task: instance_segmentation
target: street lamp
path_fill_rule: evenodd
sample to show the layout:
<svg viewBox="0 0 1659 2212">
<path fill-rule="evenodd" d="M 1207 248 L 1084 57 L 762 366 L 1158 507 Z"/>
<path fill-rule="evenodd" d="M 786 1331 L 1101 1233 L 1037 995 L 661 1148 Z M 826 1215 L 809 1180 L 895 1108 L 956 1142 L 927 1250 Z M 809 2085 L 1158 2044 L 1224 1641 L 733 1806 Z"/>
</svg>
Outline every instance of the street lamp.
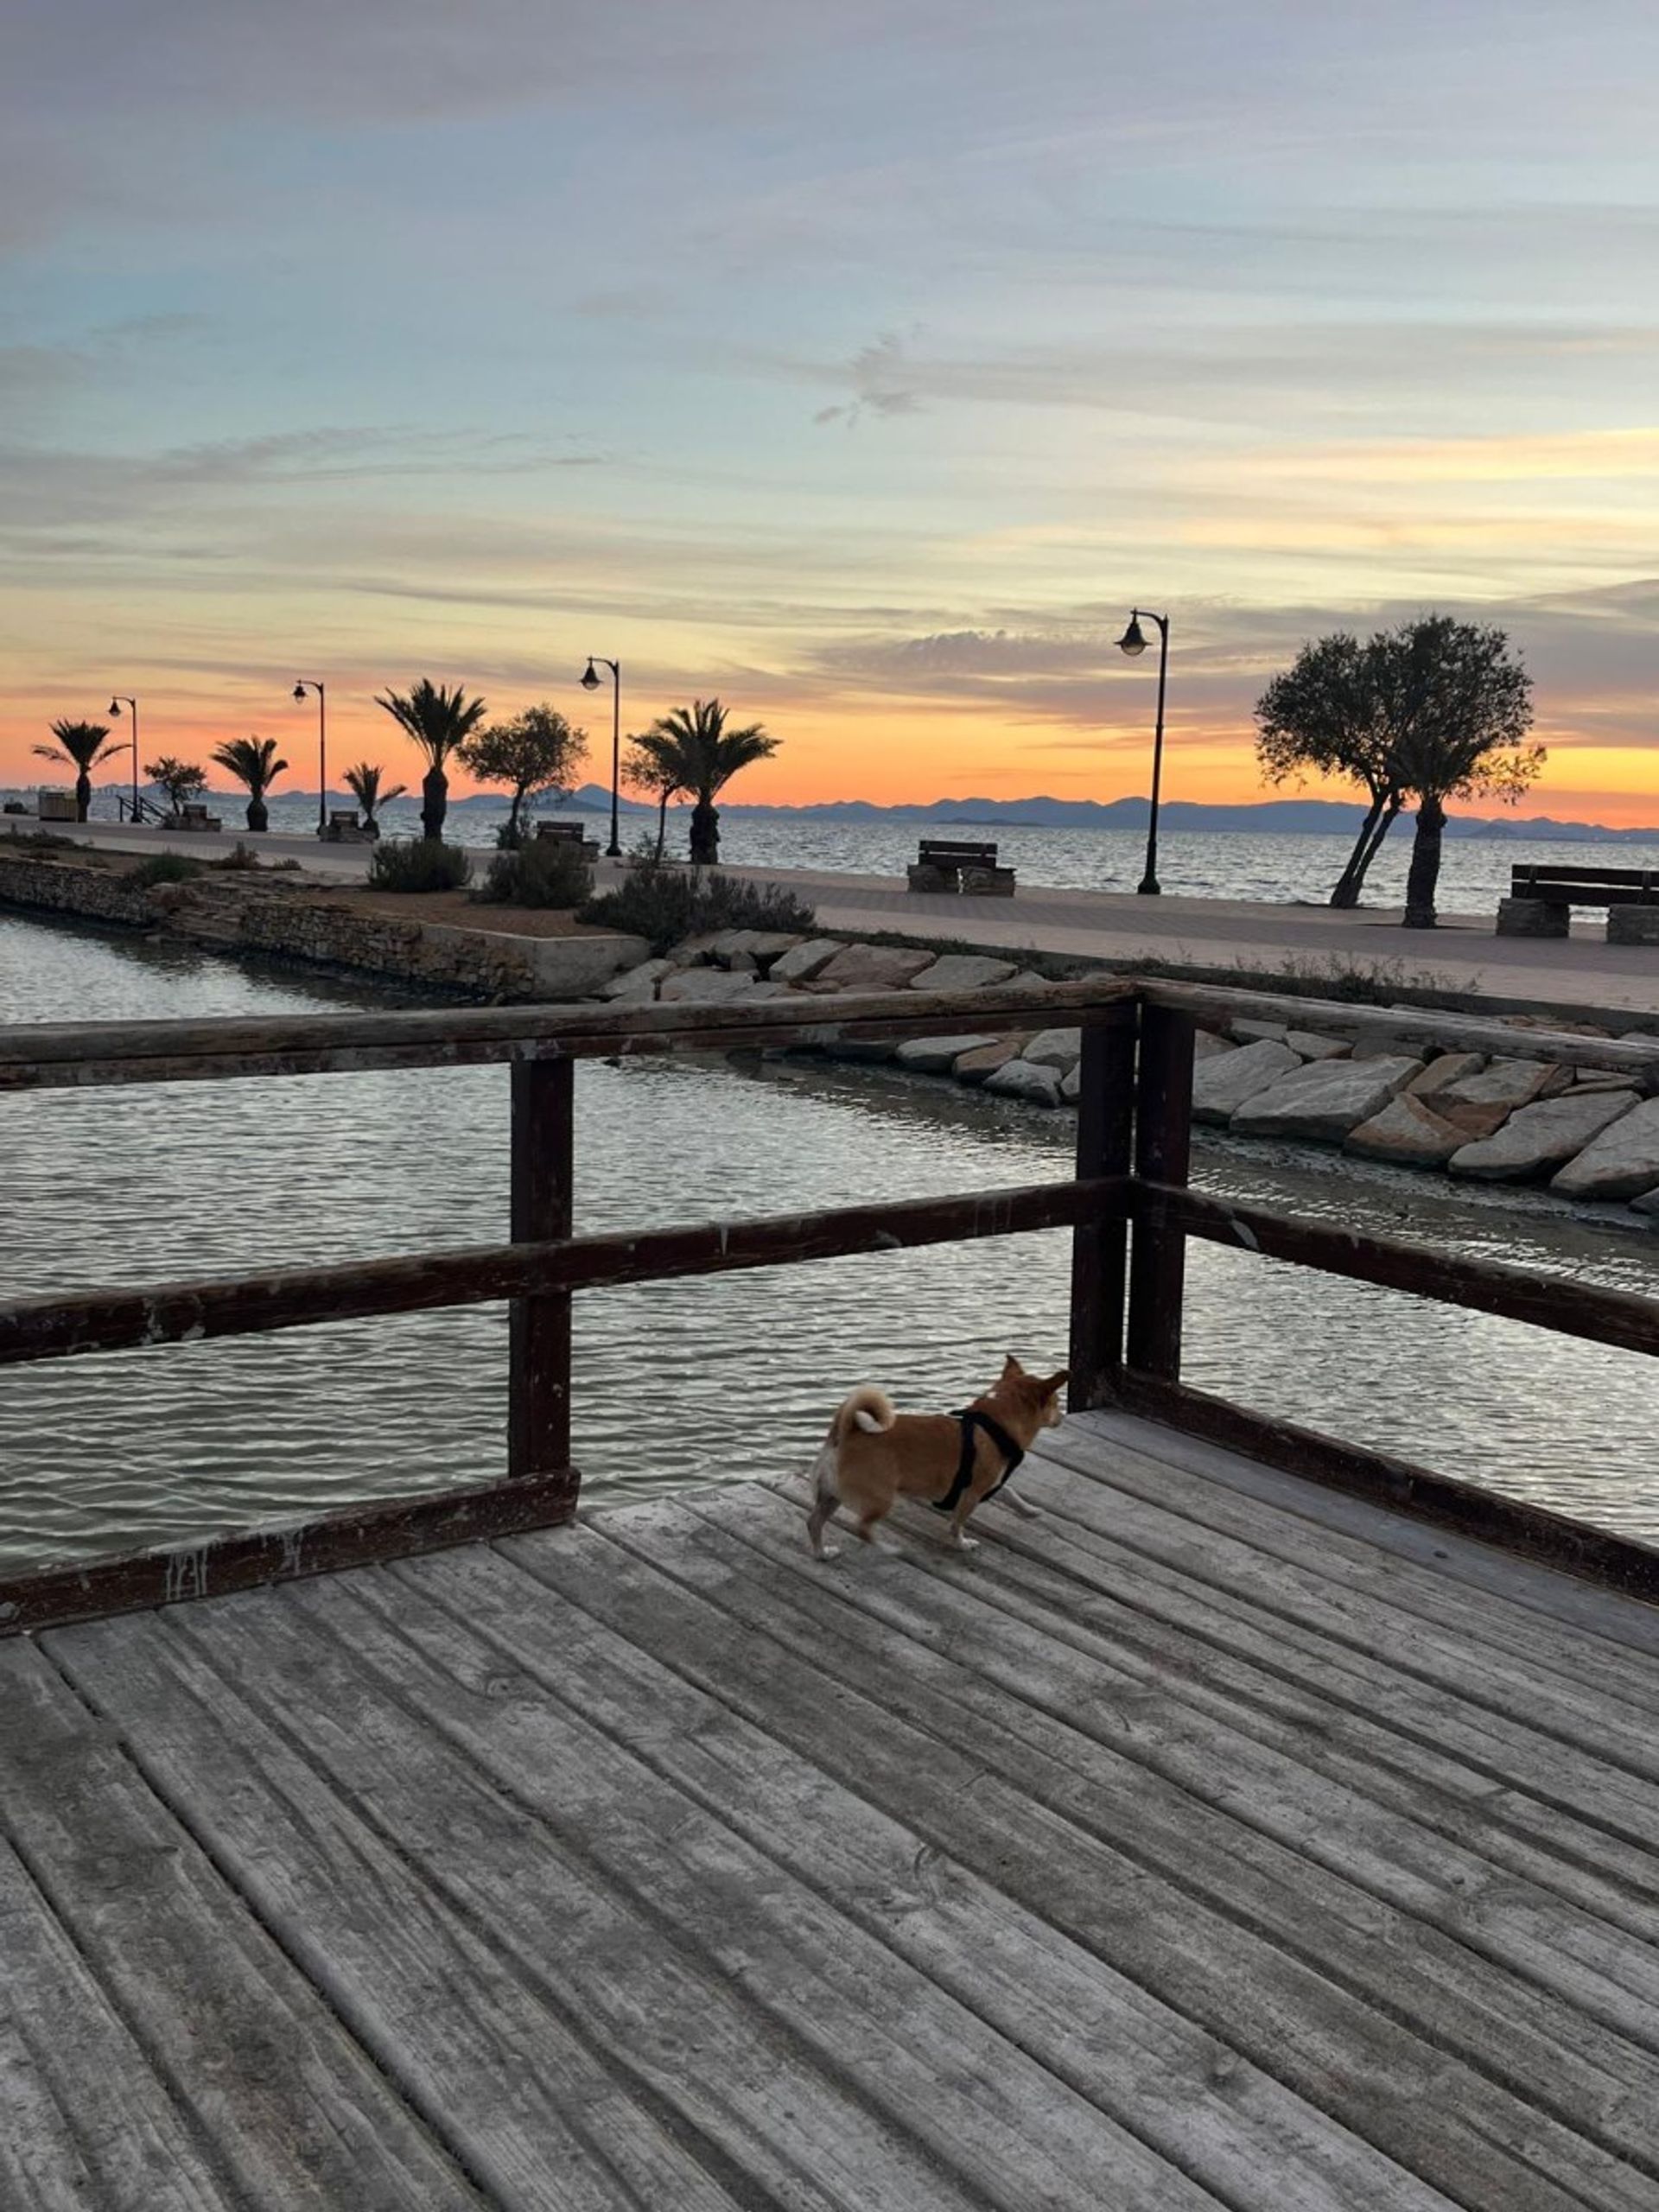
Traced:
<svg viewBox="0 0 1659 2212">
<path fill-rule="evenodd" d="M 132 791 L 131 797 L 131 820 L 135 825 L 140 821 L 139 785 L 139 731 L 137 702 L 135 698 L 123 696 L 111 696 L 109 710 L 112 717 L 119 719 L 123 703 L 131 709 Z"/>
<path fill-rule="evenodd" d="M 588 656 L 586 671 L 580 680 L 582 689 L 591 691 L 599 688 L 601 681 L 596 671 L 595 662 L 609 669 L 612 674 L 613 685 L 613 732 L 611 836 L 607 850 L 608 857 L 615 858 L 620 855 L 619 825 L 620 794 L 620 663 L 601 656 Z"/>
<path fill-rule="evenodd" d="M 1147 642 L 1140 626 L 1142 617 L 1157 624 L 1160 635 L 1160 648 L 1150 808 L 1145 872 L 1136 891 L 1142 895 L 1159 895 L 1161 887 L 1157 879 L 1157 840 L 1169 636 L 1168 616 L 1134 608 L 1127 629 L 1118 642 L 1121 652 L 1133 658 L 1145 652 Z"/>
<path fill-rule="evenodd" d="M 300 679 L 295 684 L 292 696 L 296 702 L 302 702 L 308 688 L 315 691 L 319 704 L 319 776 L 320 781 L 318 835 L 321 839 L 326 837 L 327 827 L 327 808 L 326 731 L 326 694 L 324 683 L 319 680 Z"/>
</svg>

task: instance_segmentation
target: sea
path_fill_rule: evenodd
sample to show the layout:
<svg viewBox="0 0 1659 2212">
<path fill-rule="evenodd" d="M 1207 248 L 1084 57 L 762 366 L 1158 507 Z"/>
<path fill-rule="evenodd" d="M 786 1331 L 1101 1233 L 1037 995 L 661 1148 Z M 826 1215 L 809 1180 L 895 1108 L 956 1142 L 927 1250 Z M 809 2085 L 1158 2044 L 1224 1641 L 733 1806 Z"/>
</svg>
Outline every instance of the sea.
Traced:
<svg viewBox="0 0 1659 2212">
<path fill-rule="evenodd" d="M 508 1222 L 507 1071 L 483 1067 L 0 1095 L 0 1300 L 367 1257 L 503 1239 Z M 478 1308 L 48 1362 L 0 1374 L 0 1573 L 161 1544 L 385 1495 L 480 1482 L 505 1470 L 506 1313 Z M 873 1379 L 914 1409 L 955 1407 L 989 1382 L 1008 1349 L 1041 1367 L 1062 1363 L 1067 1327 L 1069 1238 L 1052 1232 L 580 1295 L 575 1315 L 574 1431 L 586 1497 L 596 1503 L 776 1474 L 806 1462 L 843 1391 Z M 1659 1475 L 1648 1362 L 1517 1325 L 1198 1243 L 1190 1252 L 1185 1378 L 1271 1414 L 1419 1460 L 1606 1526 L 1659 1541 Z M 580 1067 L 575 1217 L 580 1233 L 985 1189 L 1064 1177 L 1071 1171 L 1071 1118 L 866 1067 L 683 1058 Z M 1541 1193 L 1459 1190 L 1424 1177 L 1222 1137 L 1200 1142 L 1194 1179 L 1211 1191 L 1341 1226 L 1384 1230 L 1563 1277 L 1659 1296 L 1659 1243 L 1648 1231 L 1579 1216 Z M 0 914 L 0 1023 L 313 1013 L 409 1002 L 406 995 L 230 962 L 192 947 Z"/>
</svg>

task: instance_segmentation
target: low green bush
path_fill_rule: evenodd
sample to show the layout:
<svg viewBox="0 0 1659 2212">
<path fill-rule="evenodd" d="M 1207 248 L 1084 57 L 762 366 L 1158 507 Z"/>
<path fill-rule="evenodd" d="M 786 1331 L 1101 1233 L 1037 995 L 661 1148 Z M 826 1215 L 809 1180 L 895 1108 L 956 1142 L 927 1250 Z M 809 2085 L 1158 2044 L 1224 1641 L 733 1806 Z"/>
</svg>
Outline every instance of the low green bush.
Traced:
<svg viewBox="0 0 1659 2212">
<path fill-rule="evenodd" d="M 135 886 L 142 888 L 194 880 L 203 872 L 204 863 L 194 858 L 169 851 L 163 851 L 143 858 L 131 872 L 129 880 Z"/>
<path fill-rule="evenodd" d="M 533 838 L 517 847 L 502 849 L 491 860 L 483 884 L 471 894 L 478 901 L 542 909 L 572 909 L 581 906 L 592 892 L 592 873 L 579 848 L 568 842 Z"/>
<path fill-rule="evenodd" d="M 791 892 L 780 887 L 753 884 L 719 874 L 645 862 L 633 867 L 620 888 L 589 900 L 580 911 L 579 918 L 647 938 L 658 955 L 690 937 L 736 928 L 804 934 L 815 926 L 814 912 Z"/>
<path fill-rule="evenodd" d="M 79 846 L 75 841 L 48 831 L 38 830 L 14 833 L 6 837 L 4 849 L 10 852 L 20 852 L 36 859 L 77 857 L 96 863 L 102 856 L 90 849 Z"/>
<path fill-rule="evenodd" d="M 472 880 L 471 855 L 462 848 L 431 839 L 383 840 L 374 847 L 366 879 L 370 888 L 395 893 L 439 893 L 462 888 Z"/>
</svg>

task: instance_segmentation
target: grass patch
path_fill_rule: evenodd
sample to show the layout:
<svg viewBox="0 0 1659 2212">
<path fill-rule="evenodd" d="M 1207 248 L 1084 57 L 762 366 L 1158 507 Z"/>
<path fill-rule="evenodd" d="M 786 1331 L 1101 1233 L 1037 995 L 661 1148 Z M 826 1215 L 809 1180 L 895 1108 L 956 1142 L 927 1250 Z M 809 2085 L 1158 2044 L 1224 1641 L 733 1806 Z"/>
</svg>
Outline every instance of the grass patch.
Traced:
<svg viewBox="0 0 1659 2212">
<path fill-rule="evenodd" d="M 49 831 L 38 830 L 12 835 L 0 844 L 0 851 L 15 851 L 35 859 L 45 860 L 80 859 L 92 865 L 102 865 L 103 855 L 80 845 L 75 841 Z"/>
<path fill-rule="evenodd" d="M 373 848 L 366 881 L 372 889 L 402 893 L 437 893 L 462 889 L 472 879 L 471 855 L 463 849 L 435 839 L 381 841 Z"/>
<path fill-rule="evenodd" d="M 259 871 L 278 873 L 299 873 L 301 863 L 290 857 L 274 861 L 264 859 L 251 847 L 239 840 L 229 853 L 207 862 L 207 866 L 214 872 L 232 873 Z"/>
<path fill-rule="evenodd" d="M 582 906 L 592 893 L 592 873 L 578 846 L 563 840 L 534 838 L 516 846 L 503 847 L 489 862 L 483 883 L 471 893 L 476 901 L 535 909 L 575 909 Z"/>
<path fill-rule="evenodd" d="M 199 860 L 173 852 L 162 852 L 143 858 L 130 872 L 128 880 L 135 887 L 144 888 L 194 880 L 202 874 L 206 864 Z"/>
<path fill-rule="evenodd" d="M 619 889 L 590 899 L 580 910 L 579 919 L 645 938 L 658 955 L 690 937 L 734 929 L 752 929 L 803 935 L 815 929 L 814 911 L 784 887 L 755 884 L 714 873 L 646 865 L 635 866 Z"/>
</svg>

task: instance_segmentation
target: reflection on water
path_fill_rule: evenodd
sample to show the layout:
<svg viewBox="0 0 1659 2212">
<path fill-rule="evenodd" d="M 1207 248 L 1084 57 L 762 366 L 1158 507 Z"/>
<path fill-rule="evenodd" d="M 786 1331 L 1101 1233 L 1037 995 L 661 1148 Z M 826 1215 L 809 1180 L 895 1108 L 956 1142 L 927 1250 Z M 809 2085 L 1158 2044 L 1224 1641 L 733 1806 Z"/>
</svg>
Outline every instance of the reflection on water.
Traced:
<svg viewBox="0 0 1659 2212">
<path fill-rule="evenodd" d="M 361 1257 L 505 1235 L 506 1071 L 481 1069 L 64 1092 L 0 1098 L 0 1295 Z M 0 1566 L 161 1542 L 371 1495 L 487 1478 L 504 1465 L 505 1311 L 484 1308 L 48 1363 L 0 1375 Z M 868 1376 L 918 1407 L 954 1405 L 988 1379 L 1006 1350 L 1057 1364 L 1065 1344 L 1068 1237 L 1052 1234 L 585 1294 L 576 1302 L 575 1428 L 590 1496 L 769 1473 L 805 1457 L 841 1391 Z M 1649 1372 L 1638 1358 L 1198 1244 L 1190 1257 L 1187 1379 L 1258 1406 L 1652 1538 L 1659 1534 Z M 1015 1108 L 810 1062 L 740 1065 L 663 1060 L 580 1070 L 575 1224 L 583 1231 L 936 1193 L 1050 1178 L 1069 1165 L 1070 1124 Z M 1450 1195 L 1422 1179 L 1236 1149 L 1206 1153 L 1198 1179 L 1234 1195 L 1653 1294 L 1659 1255 L 1641 1234 L 1609 1234 L 1526 1199 Z M 0 918 L 0 1020 L 275 1013 L 385 1001 L 384 994 L 251 973 L 195 953 Z"/>
</svg>

